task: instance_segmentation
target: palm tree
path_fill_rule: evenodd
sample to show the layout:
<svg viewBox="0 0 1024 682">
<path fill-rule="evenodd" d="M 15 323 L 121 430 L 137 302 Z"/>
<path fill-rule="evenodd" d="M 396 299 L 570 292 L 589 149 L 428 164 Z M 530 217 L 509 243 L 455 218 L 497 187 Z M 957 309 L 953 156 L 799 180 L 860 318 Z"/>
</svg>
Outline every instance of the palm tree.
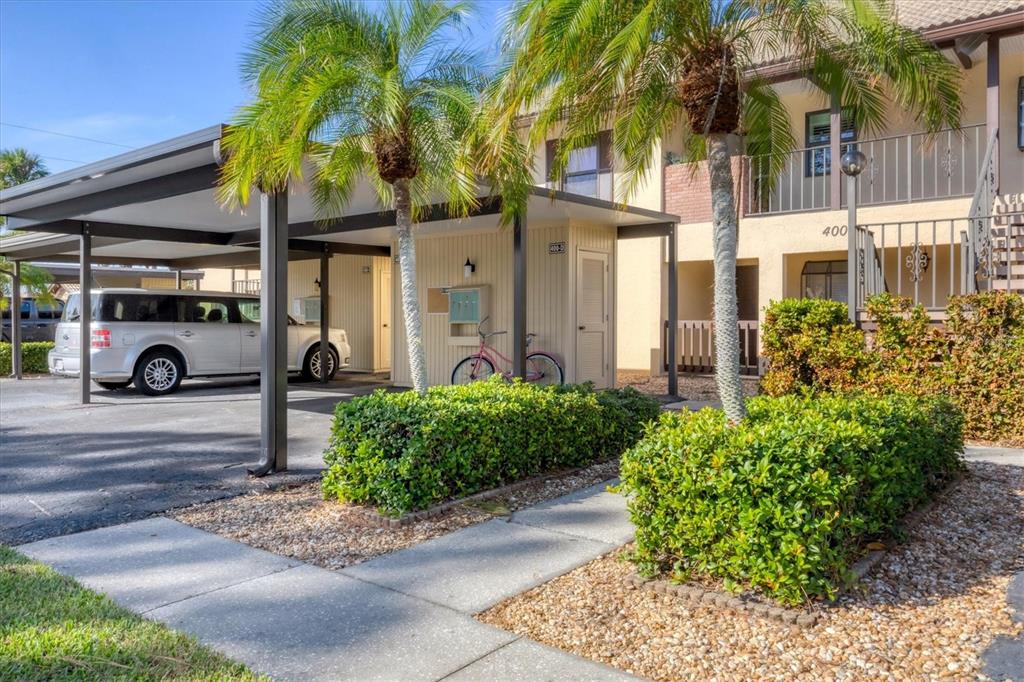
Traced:
<svg viewBox="0 0 1024 682">
<path fill-rule="evenodd" d="M 258 36 L 244 59 L 243 73 L 255 89 L 256 100 L 242 108 L 225 134 L 228 161 L 224 164 L 220 196 L 224 202 L 245 205 L 253 185 L 267 191 L 284 188 L 289 178 L 302 178 L 304 160 L 312 164 L 309 180 L 316 205 L 324 218 L 341 214 L 361 178 L 368 178 L 383 206 L 393 206 L 396 212 L 402 303 L 411 375 L 415 391 L 426 391 L 427 376 L 416 282 L 414 226 L 422 208 L 438 200 L 447 202 L 451 215 L 464 215 L 477 204 L 478 182 L 466 144 L 479 123 L 479 96 L 484 83 L 475 53 L 450 45 L 451 36 L 459 30 L 470 7 L 461 2 L 449 4 L 435 0 L 389 0 L 377 14 L 356 0 L 290 0 L 266 7 L 258 21 Z"/>
<path fill-rule="evenodd" d="M 679 127 L 690 161 L 707 158 L 713 216 L 717 384 L 727 417 L 735 423 L 745 412 L 739 376 L 736 281 L 737 219 L 731 163 L 730 136 L 741 135 L 747 154 L 764 156 L 769 177 L 775 178 L 795 144 L 784 105 L 758 71 L 758 64 L 789 60 L 805 78 L 852 112 L 857 129 L 869 132 L 881 128 L 889 99 L 917 115 L 929 131 L 958 126 L 962 109 L 959 70 L 918 35 L 894 22 L 887 0 L 520 0 L 509 14 L 505 42 L 510 53 L 495 91 L 502 127 L 514 128 L 522 111 L 537 111 L 530 133 L 531 144 L 541 144 L 556 125 L 564 125 L 553 168 L 555 177 L 563 171 L 571 149 L 586 143 L 603 128 L 612 127 L 615 152 L 623 165 L 618 199 L 625 201 L 654 168 L 655 142 Z"/>
<path fill-rule="evenodd" d="M 0 189 L 16 186 L 45 176 L 49 173 L 40 157 L 22 148 L 0 149 Z M 20 271 L 21 282 L 31 295 L 45 302 L 51 298 L 48 287 L 52 279 L 47 271 L 29 264 L 22 264 Z M 14 264 L 0 255 L 0 309 L 5 309 L 8 305 L 12 290 Z M 5 218 L 0 217 L 0 227 L 5 222 Z"/>
</svg>

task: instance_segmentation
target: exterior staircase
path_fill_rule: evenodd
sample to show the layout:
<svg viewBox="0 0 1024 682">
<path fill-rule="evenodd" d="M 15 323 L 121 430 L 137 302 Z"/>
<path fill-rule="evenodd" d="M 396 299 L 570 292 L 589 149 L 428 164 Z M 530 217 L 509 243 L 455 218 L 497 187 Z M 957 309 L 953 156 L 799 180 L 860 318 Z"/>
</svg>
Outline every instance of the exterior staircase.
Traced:
<svg viewBox="0 0 1024 682">
<path fill-rule="evenodd" d="M 1024 194 L 1009 194 L 1000 196 L 995 199 L 989 242 L 988 267 L 989 272 L 988 283 L 990 289 L 1007 290 L 1024 295 Z"/>
</svg>

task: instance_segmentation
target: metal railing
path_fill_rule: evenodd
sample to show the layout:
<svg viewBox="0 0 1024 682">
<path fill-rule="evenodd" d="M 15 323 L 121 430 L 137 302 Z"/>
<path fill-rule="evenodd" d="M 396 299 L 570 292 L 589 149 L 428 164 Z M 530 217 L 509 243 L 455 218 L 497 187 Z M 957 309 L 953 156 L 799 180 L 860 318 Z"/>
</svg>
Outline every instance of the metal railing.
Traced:
<svg viewBox="0 0 1024 682">
<path fill-rule="evenodd" d="M 679 320 L 676 332 L 677 366 L 680 372 L 701 374 L 713 372 L 715 367 L 715 323 L 711 320 Z M 738 325 L 740 344 L 740 372 L 747 375 L 760 375 L 760 366 L 758 351 L 758 333 L 759 325 L 757 320 L 739 320 Z M 666 371 L 669 366 L 669 359 L 667 355 L 669 327 L 669 323 L 666 319 L 663 323 L 663 358 Z"/>
<path fill-rule="evenodd" d="M 979 172 L 983 168 L 986 146 L 985 125 L 971 125 L 958 130 L 946 130 L 935 133 L 915 133 L 847 143 L 840 146 L 840 154 L 854 147 L 864 153 L 869 161 L 858 182 L 858 206 L 865 206 L 971 196 L 976 192 Z M 833 209 L 831 174 L 838 161 L 831 158 L 831 150 L 828 146 L 800 149 L 789 153 L 781 170 L 773 179 L 769 177 L 769 160 L 763 156 L 744 156 L 745 195 L 743 208 L 748 216 Z M 846 182 L 841 182 L 839 201 L 841 207 L 846 204 Z"/>
<path fill-rule="evenodd" d="M 259 294 L 261 291 L 261 281 L 258 277 L 253 279 L 237 280 L 232 283 L 232 289 L 234 293 L 253 294 Z"/>
</svg>

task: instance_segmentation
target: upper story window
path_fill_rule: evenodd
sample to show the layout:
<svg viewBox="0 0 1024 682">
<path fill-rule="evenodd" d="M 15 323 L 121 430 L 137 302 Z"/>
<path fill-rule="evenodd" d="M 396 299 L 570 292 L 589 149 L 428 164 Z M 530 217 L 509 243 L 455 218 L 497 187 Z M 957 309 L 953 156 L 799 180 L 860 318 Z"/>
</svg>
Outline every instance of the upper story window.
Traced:
<svg viewBox="0 0 1024 682">
<path fill-rule="evenodd" d="M 805 153 L 805 177 L 828 175 L 831 171 L 831 113 L 829 109 L 806 113 L 805 125 L 805 146 L 810 150 Z M 853 142 L 857 139 L 857 133 L 853 119 L 852 112 L 849 108 L 843 108 L 841 116 L 841 124 L 840 145 Z"/>
<path fill-rule="evenodd" d="M 613 154 L 611 142 L 611 131 L 601 131 L 591 144 L 572 150 L 557 188 L 566 192 L 608 200 L 612 200 L 612 162 Z M 546 144 L 546 164 L 548 183 L 552 182 L 552 171 L 558 140 L 549 140 Z"/>
</svg>

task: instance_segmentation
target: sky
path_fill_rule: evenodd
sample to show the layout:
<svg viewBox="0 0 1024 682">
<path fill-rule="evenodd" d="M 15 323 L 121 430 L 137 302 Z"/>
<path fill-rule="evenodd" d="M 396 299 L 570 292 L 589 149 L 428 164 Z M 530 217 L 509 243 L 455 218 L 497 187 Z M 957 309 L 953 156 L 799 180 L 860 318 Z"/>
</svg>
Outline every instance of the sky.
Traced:
<svg viewBox="0 0 1024 682">
<path fill-rule="evenodd" d="M 0 148 L 23 147 L 41 156 L 50 172 L 58 172 L 229 120 L 234 110 L 251 97 L 239 76 L 239 59 L 252 35 L 252 19 L 260 4 L 253 0 L 0 0 Z M 473 48 L 493 59 L 506 0 L 478 0 L 467 40 Z"/>
</svg>

